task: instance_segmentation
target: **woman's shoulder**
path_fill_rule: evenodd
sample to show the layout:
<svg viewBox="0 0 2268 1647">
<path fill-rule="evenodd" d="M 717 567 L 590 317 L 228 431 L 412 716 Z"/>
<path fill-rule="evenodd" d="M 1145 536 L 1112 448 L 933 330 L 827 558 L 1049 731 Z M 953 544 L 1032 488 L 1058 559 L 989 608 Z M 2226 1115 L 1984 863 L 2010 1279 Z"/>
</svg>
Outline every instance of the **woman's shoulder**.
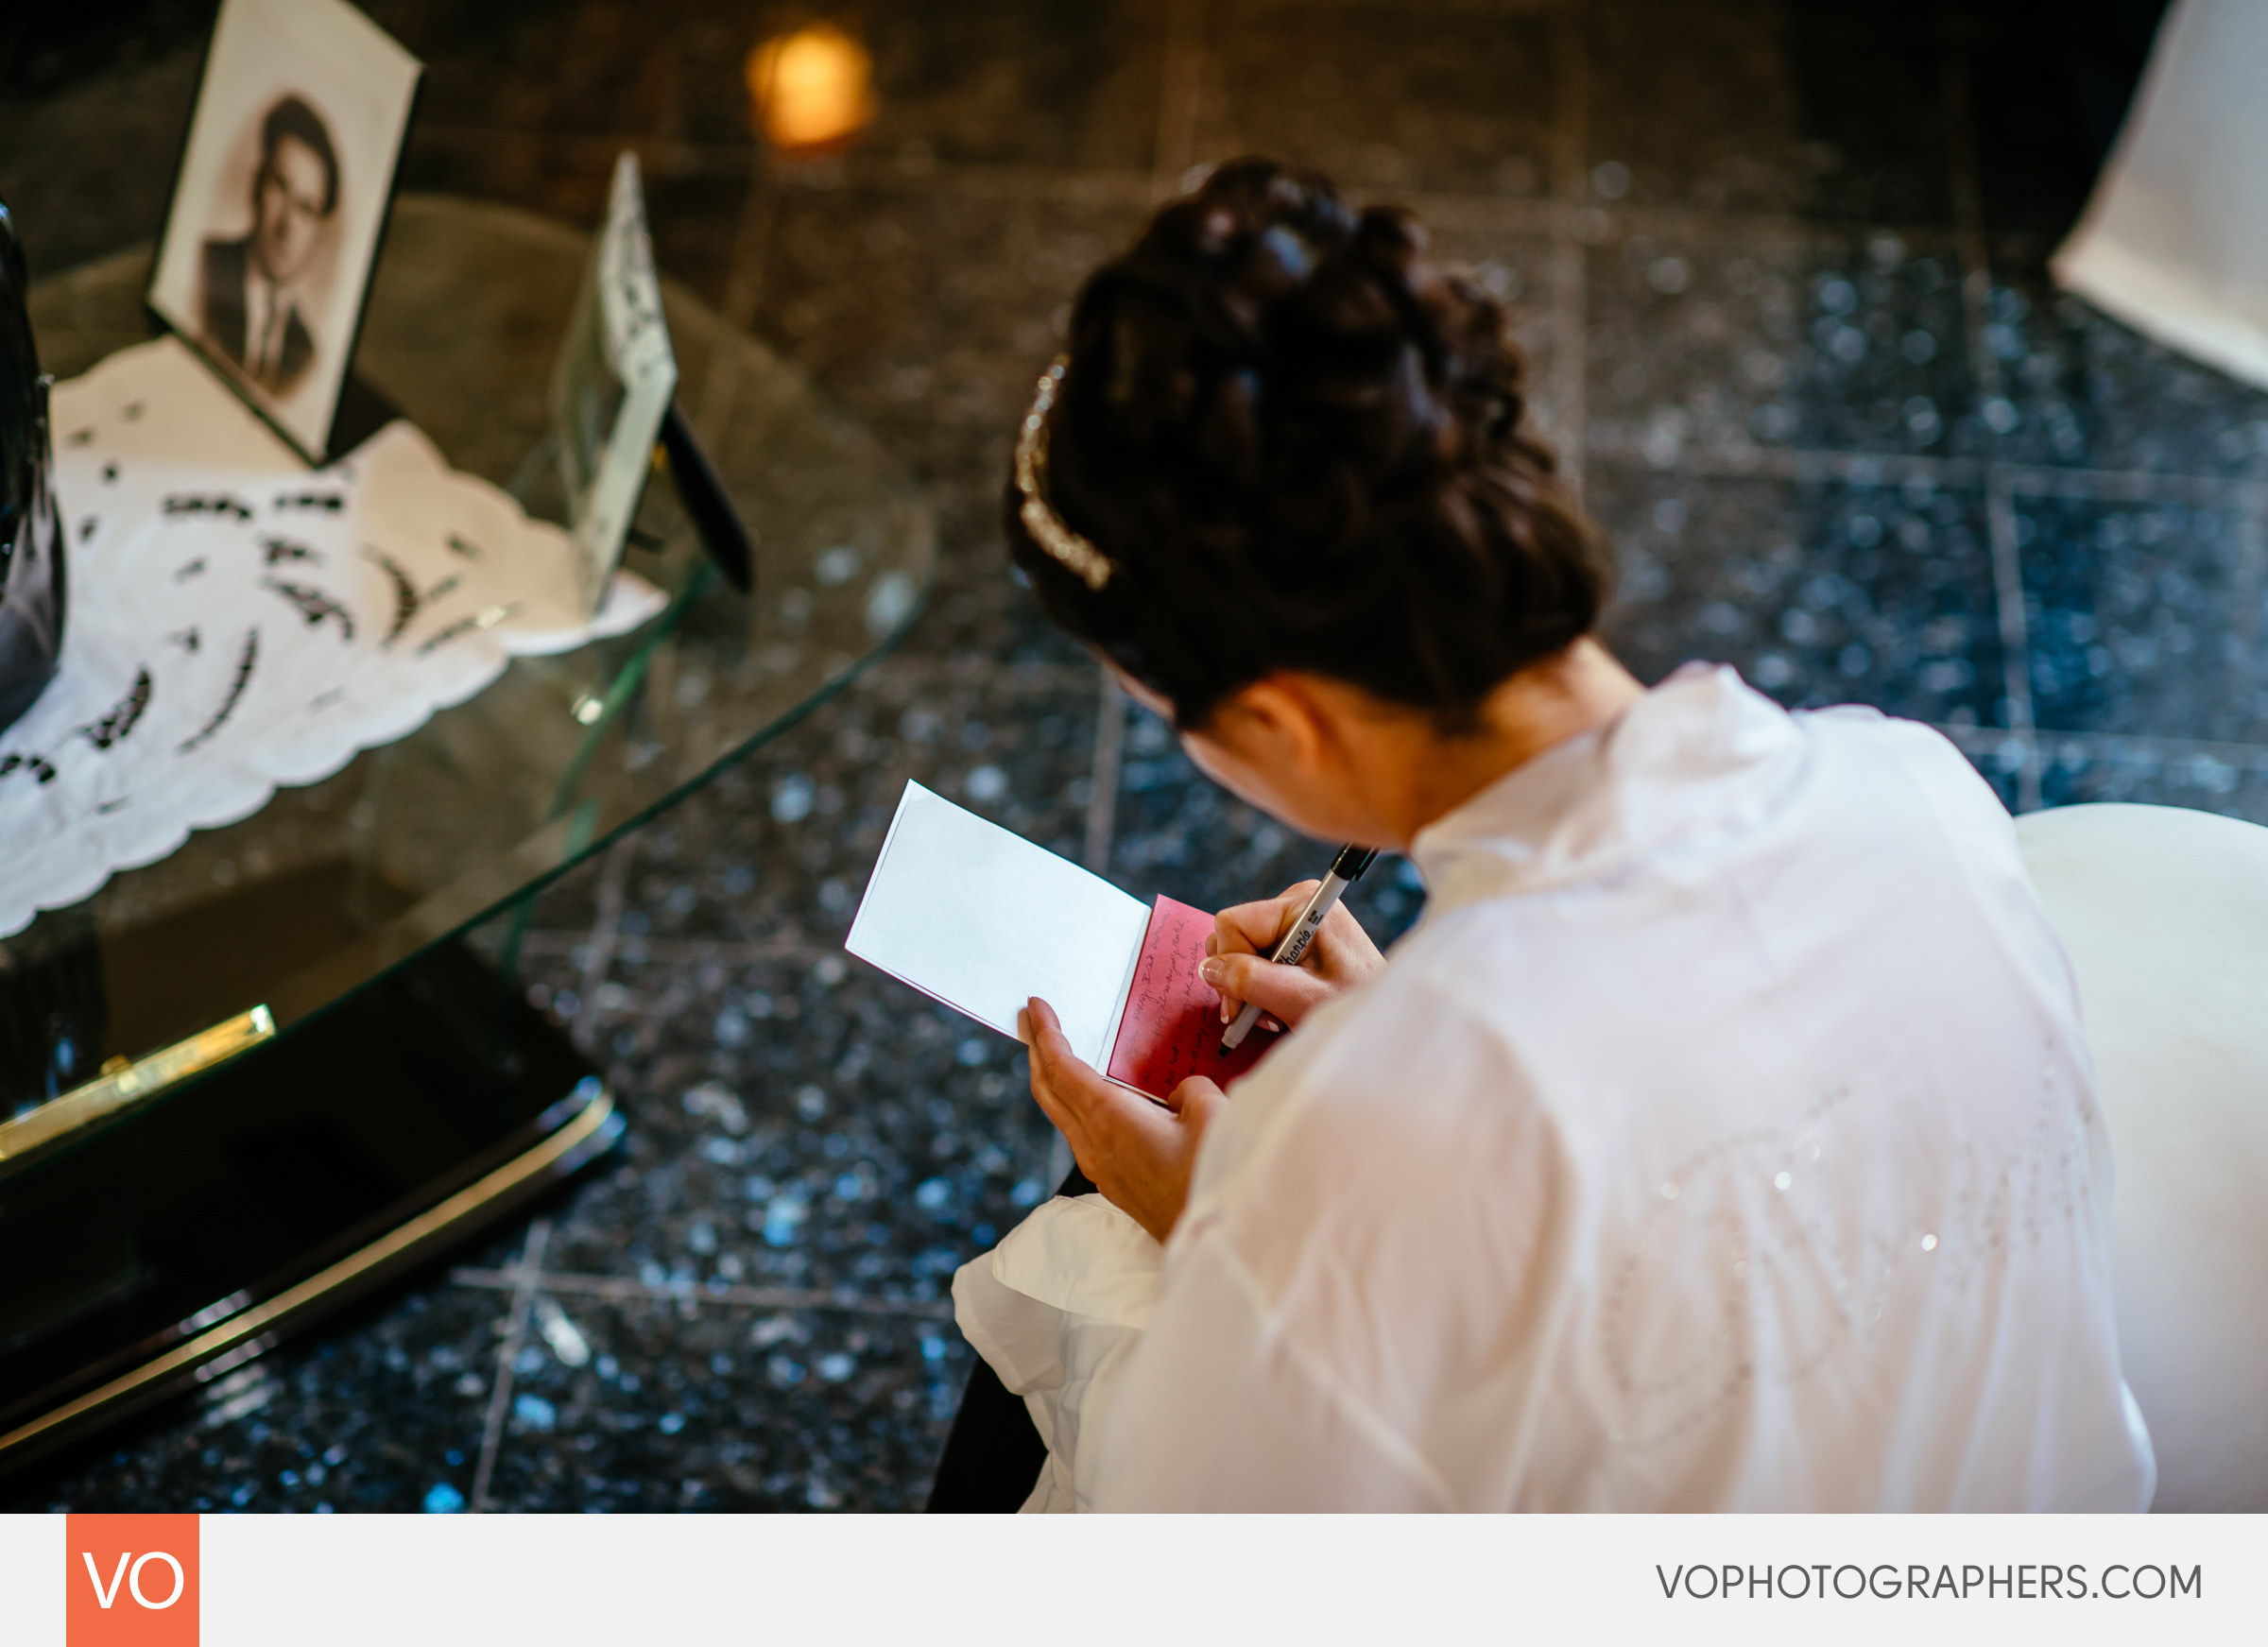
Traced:
<svg viewBox="0 0 2268 1647">
<path fill-rule="evenodd" d="M 1894 771 L 1920 787 L 1940 803 L 2005 819 L 2007 812 L 1980 767 L 2013 767 L 2022 757 L 2013 734 L 1984 729 L 1953 729 L 1975 751 L 1975 759 L 1945 729 L 1864 705 L 1849 704 L 1796 712 L 1792 717 L 1813 749 L 1840 762 L 1846 778 L 1865 782 Z"/>
<path fill-rule="evenodd" d="M 1937 728 L 1855 705 L 1797 713 L 1796 718 L 1813 750 L 1816 787 L 1808 815 L 1819 849 L 1883 868 L 1895 867 L 1910 886 L 1974 898 L 1984 884 L 2028 887 L 2008 799 L 1987 773 L 2000 773 L 2010 786 L 2024 751 L 2005 735 L 1984 730 L 1966 735 L 1967 750 Z"/>
</svg>

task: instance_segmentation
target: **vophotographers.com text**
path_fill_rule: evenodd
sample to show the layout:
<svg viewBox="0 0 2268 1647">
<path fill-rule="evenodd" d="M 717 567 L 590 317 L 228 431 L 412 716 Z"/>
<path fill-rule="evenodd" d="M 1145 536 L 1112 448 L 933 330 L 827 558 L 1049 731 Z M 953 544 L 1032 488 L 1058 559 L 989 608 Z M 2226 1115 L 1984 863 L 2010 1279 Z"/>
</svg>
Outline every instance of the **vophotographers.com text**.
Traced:
<svg viewBox="0 0 2268 1647">
<path fill-rule="evenodd" d="M 2108 1564 L 2092 1572 L 2083 1564 L 1938 1565 L 1908 1564 L 1796 1564 L 1757 1566 L 1727 1563 L 1654 1568 L 1665 1598 L 1700 1600 L 1905 1599 L 2124 1600 L 2203 1599 L 2202 1565 Z"/>
</svg>

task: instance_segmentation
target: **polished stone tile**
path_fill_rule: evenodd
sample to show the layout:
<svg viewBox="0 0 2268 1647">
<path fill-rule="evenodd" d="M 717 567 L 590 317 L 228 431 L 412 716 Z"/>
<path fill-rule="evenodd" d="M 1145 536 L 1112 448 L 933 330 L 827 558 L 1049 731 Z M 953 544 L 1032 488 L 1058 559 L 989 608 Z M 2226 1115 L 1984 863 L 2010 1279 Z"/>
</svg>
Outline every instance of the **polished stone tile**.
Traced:
<svg viewBox="0 0 2268 1647">
<path fill-rule="evenodd" d="M 1983 499 L 1929 487 L 1675 477 L 1625 469 L 1592 472 L 1589 501 L 1619 550 L 1622 585 L 1605 634 L 1615 650 L 1649 682 L 1690 659 L 1730 662 L 1752 683 L 1795 708 L 1857 700 L 1912 718 L 1958 725 L 2005 725 L 2004 678 Z"/>
<path fill-rule="evenodd" d="M 2014 519 L 2023 572 L 2035 719 L 2044 729 L 2268 743 L 2268 637 L 2262 634 L 2263 553 L 2259 521 L 2235 498 L 2217 507 L 2168 502 L 2121 504 L 2019 495 Z"/>
<path fill-rule="evenodd" d="M 1163 7 L 1152 0 L 1068 8 L 1033 1 L 945 9 L 900 0 L 855 0 L 824 17 L 868 51 L 875 108 L 853 150 L 895 158 L 917 169 L 965 162 L 1147 169 L 1154 149 L 1163 47 Z M 430 61 L 424 116 L 437 126 L 472 130 L 644 137 L 722 147 L 752 143 L 756 121 L 747 83 L 748 58 L 764 43 L 816 21 L 809 7 L 689 0 L 644 8 L 603 0 L 491 0 L 477 7 L 428 7 L 404 39 Z"/>
<path fill-rule="evenodd" d="M 1108 192 L 1087 200 L 948 192 L 941 189 L 878 190 L 791 189 L 781 202 L 768 245 L 759 330 L 880 432 L 928 480 L 963 480 L 995 495 L 1005 473 L 1015 426 L 1029 404 L 1036 377 L 1061 345 L 1074 295 L 1090 270 L 1128 245 L 1145 214 L 1142 201 Z"/>
<path fill-rule="evenodd" d="M 1155 158 L 1165 49 L 1167 0 L 1109 0 L 1069 7 L 1043 0 L 998 0 L 983 6 L 937 6 L 916 0 L 866 0 L 845 11 L 842 21 L 862 34 L 873 50 L 878 107 L 872 126 L 860 139 L 860 150 L 891 157 L 915 173 L 934 163 L 968 163 L 1148 171 Z"/>
<path fill-rule="evenodd" d="M 2151 340 L 2074 296 L 2054 291 L 2037 266 L 2026 267 L 2016 246 L 1992 292 L 1985 341 L 2000 365 L 2005 405 L 1987 408 L 1995 439 L 1981 446 L 1998 457 L 2030 464 L 2268 480 L 2268 394 Z"/>
<path fill-rule="evenodd" d="M 1910 8 L 1881 5 L 1804 6 L 1781 0 L 1609 0 L 1580 9 L 1589 59 L 1589 190 L 1596 200 L 1740 212 L 1789 213 L 1823 218 L 1891 224 L 1944 223 L 1951 217 L 1942 55 L 1933 20 Z"/>
<path fill-rule="evenodd" d="M 1420 23 L 1400 9 L 1246 1 L 1207 9 L 1203 28 L 1211 68 L 1200 100 L 1194 155 L 1202 163 L 1256 153 L 1323 172 L 1351 193 L 1448 192 L 1529 196 L 1548 193 L 1551 129 L 1558 80 L 1549 21 L 1504 10 L 1439 10 Z"/>
<path fill-rule="evenodd" d="M 202 58 L 201 28 L 193 40 L 126 41 L 99 72 L 46 88 L 31 86 L 0 94 L 0 199 L 11 209 L 34 280 L 157 236 L 164 219 Z"/>
<path fill-rule="evenodd" d="M 1100 675 L 1087 668 L 988 666 L 974 657 L 939 664 L 903 655 L 876 666 L 842 695 L 641 832 L 634 844 L 621 931 L 627 942 L 696 938 L 838 945 L 907 781 L 915 781 L 1061 854 L 1079 856 L 1089 797 Z"/>
<path fill-rule="evenodd" d="M 1002 532 L 1007 459 L 1004 453 L 997 474 L 987 466 L 966 479 L 935 485 L 930 495 L 936 513 L 939 557 L 936 588 L 920 621 L 901 654 L 935 659 L 982 657 L 1013 669 L 1076 673 L 1093 667 L 1092 656 L 1053 626 L 1022 575 L 1010 561 Z"/>
<path fill-rule="evenodd" d="M 1143 215 L 1141 201 L 1106 189 L 1088 198 L 841 188 L 789 190 L 782 199 L 768 245 L 758 330 L 868 424 L 931 489 L 938 513 L 940 560 L 937 589 L 911 647 L 1019 661 L 1074 664 L 1083 655 L 1053 631 L 1030 596 L 1008 573 L 999 524 L 1013 437 L 1040 372 L 1059 347 L 1071 300 L 1087 272 L 1127 244 Z"/>
<path fill-rule="evenodd" d="M 433 1282 L 404 1295 L 398 1293 L 241 1368 L 5 1485 L 5 1505 L 14 1511 L 98 1511 L 408 1512 L 462 1508 L 470 1496 L 507 1298 Z"/>
<path fill-rule="evenodd" d="M 1561 438 L 1564 409 L 1558 404 L 1560 366 L 1552 242 L 1542 234 L 1453 219 L 1426 225 L 1430 251 L 1439 260 L 1469 274 L 1504 307 L 1512 336 L 1523 357 L 1526 403 L 1548 437 Z"/>
<path fill-rule="evenodd" d="M 749 48 L 788 14 L 781 8 L 738 8 L 685 3 L 643 7 L 606 0 L 484 0 L 479 6 L 427 6 L 404 33 L 404 43 L 427 61 L 420 121 L 435 128 L 618 138 L 634 134 L 683 142 L 752 143 L 742 63 Z"/>
<path fill-rule="evenodd" d="M 1053 1131 L 1029 1097 L 1022 1049 L 832 948 L 777 959 L 620 961 L 599 991 L 590 1027 L 631 1126 L 619 1162 L 566 1199 L 556 1216 L 546 1264 L 669 1286 L 744 1285 L 799 1288 L 919 1301 L 939 1299 L 955 1266 L 994 1241 L 1044 1195 Z"/>
<path fill-rule="evenodd" d="M 589 232 L 602 220 L 616 158 L 625 149 L 640 152 L 642 184 L 657 266 L 665 278 L 681 283 L 713 306 L 725 300 L 756 158 L 752 146 L 706 153 L 691 152 L 635 136 L 614 138 L 421 128 L 415 130 L 403 159 L 400 187 L 405 191 L 440 192 L 502 202 Z"/>
<path fill-rule="evenodd" d="M 1934 455 L 1947 450 L 1950 427 L 1972 411 L 1959 266 L 1946 244 L 1910 241 L 1887 231 L 1732 233 L 1706 227 L 1688 232 L 1628 232 L 1606 243 L 1590 256 L 1588 403 L 1593 450 L 1612 450 L 1667 469 L 1691 453 L 1736 454 L 1758 447 L 1848 450 Z"/>
<path fill-rule="evenodd" d="M 516 1364 L 512 1406 L 490 1491 L 495 1507 L 513 1511 L 909 1510 L 920 1508 L 972 1357 L 950 1323 L 819 1310 L 766 1311 L 705 1302 L 614 1301 L 559 1292 L 539 1295 L 528 1344 Z"/>
</svg>

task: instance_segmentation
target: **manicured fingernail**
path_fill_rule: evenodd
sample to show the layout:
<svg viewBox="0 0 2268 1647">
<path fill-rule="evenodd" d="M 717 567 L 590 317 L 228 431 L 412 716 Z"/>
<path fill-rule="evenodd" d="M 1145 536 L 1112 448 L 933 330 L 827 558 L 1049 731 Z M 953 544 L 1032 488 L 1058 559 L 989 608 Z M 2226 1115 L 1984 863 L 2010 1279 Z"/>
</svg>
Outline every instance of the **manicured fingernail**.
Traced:
<svg viewBox="0 0 2268 1647">
<path fill-rule="evenodd" d="M 1019 1008 L 1016 1021 L 1018 1038 L 1028 1044 L 1031 1038 L 1030 1022 L 1030 1015 L 1028 1009 Z"/>
<path fill-rule="evenodd" d="M 1216 958 L 1209 958 L 1200 965 L 1199 975 L 1206 984 L 1217 986 L 1225 982 L 1228 969 L 1224 962 Z"/>
</svg>

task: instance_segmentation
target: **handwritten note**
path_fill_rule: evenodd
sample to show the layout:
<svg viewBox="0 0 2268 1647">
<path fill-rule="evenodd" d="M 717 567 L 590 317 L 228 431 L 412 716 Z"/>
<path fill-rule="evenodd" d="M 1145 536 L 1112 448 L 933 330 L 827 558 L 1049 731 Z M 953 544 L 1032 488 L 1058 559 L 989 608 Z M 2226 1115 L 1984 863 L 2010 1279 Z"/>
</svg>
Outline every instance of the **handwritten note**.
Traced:
<svg viewBox="0 0 2268 1647">
<path fill-rule="evenodd" d="M 1161 1100 L 1192 1074 L 1225 1085 L 1252 1067 L 1279 1036 L 1258 1029 L 1226 1058 L 1220 1053 L 1219 997 L 1197 974 L 1214 918 L 1203 911 L 1161 897 L 1149 908 L 1101 878 L 909 781 L 848 936 L 845 950 L 972 1019 L 1012 1036 L 1025 1002 L 1036 995 L 1053 1006 L 1075 1055 L 1113 1080 Z"/>
<path fill-rule="evenodd" d="M 1107 1072 L 1110 1078 L 1161 1099 L 1188 1076 L 1203 1075 L 1223 1086 L 1251 1068 L 1277 1038 L 1258 1028 L 1226 1057 L 1219 1049 L 1223 1028 L 1217 993 L 1198 976 L 1206 939 L 1214 928 L 1213 918 L 1194 908 L 1160 896 L 1149 918 Z"/>
</svg>

